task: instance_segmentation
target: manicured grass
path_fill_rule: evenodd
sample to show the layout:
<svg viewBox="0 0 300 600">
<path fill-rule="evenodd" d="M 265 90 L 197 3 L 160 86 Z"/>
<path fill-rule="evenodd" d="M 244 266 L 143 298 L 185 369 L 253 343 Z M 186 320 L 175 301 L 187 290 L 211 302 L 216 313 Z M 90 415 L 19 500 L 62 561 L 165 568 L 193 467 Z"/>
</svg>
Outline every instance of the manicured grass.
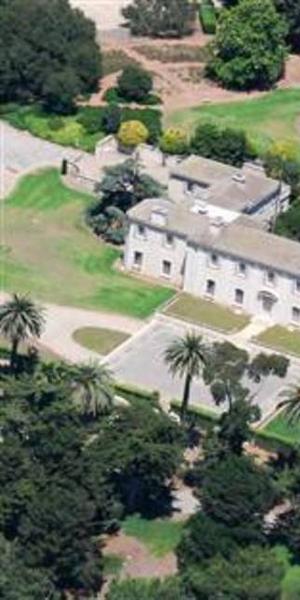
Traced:
<svg viewBox="0 0 300 600">
<path fill-rule="evenodd" d="M 236 314 L 228 308 L 212 302 L 185 294 L 181 294 L 165 309 L 165 314 L 185 320 L 198 325 L 202 325 L 228 332 L 239 330 L 246 326 L 249 322 L 248 316 Z"/>
<path fill-rule="evenodd" d="M 191 132 L 199 121 L 212 121 L 217 124 L 245 130 L 259 152 L 265 151 L 273 140 L 284 139 L 293 141 L 300 157 L 300 89 L 291 89 L 273 91 L 261 97 L 248 100 L 220 103 L 203 104 L 189 109 L 178 111 L 170 115 L 168 119 L 171 124 L 180 125 Z"/>
<path fill-rule="evenodd" d="M 172 296 L 173 290 L 155 285 L 147 284 L 116 270 L 114 266 L 121 253 L 118 249 L 105 245 L 93 235 L 84 224 L 83 211 L 92 198 L 88 195 L 76 192 L 64 186 L 56 169 L 48 169 L 24 177 L 5 203 L 4 219 L 5 223 L 5 237 L 1 250 L 0 263 L 4 289 L 11 291 L 28 292 L 40 300 L 62 304 L 122 313 L 142 318 L 148 316 L 161 304 Z"/>
<path fill-rule="evenodd" d="M 153 555 L 158 556 L 163 556 L 168 553 L 174 551 L 180 540 L 184 523 L 181 521 L 173 521 L 166 519 L 147 520 L 137 515 L 129 517 L 123 522 L 122 528 L 125 534 L 129 536 L 135 537 L 147 546 Z"/>
<path fill-rule="evenodd" d="M 291 423 L 287 418 L 283 412 L 276 416 L 268 423 L 264 429 L 264 431 L 277 436 L 288 443 L 292 443 L 292 444 L 300 442 L 300 422 L 295 422 Z"/>
<path fill-rule="evenodd" d="M 0 114 L 2 118 L 6 120 L 14 127 L 27 130 L 34 135 L 43 139 L 63 145 L 72 146 L 89 152 L 93 152 L 98 141 L 102 139 L 105 135 L 101 130 L 94 133 L 87 132 L 85 128 L 80 122 L 80 116 L 83 112 L 84 108 L 78 110 L 76 114 L 71 116 L 59 117 L 45 113 L 38 106 L 28 106 L 8 105 L 7 110 L 2 105 Z"/>
<path fill-rule="evenodd" d="M 109 329 L 90 327 L 86 327 L 77 330 L 74 332 L 73 337 L 76 342 L 85 347 L 102 355 L 107 355 L 130 337 L 124 332 Z"/>
<path fill-rule="evenodd" d="M 292 331 L 280 325 L 276 325 L 264 331 L 258 336 L 257 335 L 256 341 L 261 344 L 274 349 L 280 351 L 284 353 L 290 353 L 295 355 L 300 356 L 300 330 L 296 329 Z"/>
</svg>

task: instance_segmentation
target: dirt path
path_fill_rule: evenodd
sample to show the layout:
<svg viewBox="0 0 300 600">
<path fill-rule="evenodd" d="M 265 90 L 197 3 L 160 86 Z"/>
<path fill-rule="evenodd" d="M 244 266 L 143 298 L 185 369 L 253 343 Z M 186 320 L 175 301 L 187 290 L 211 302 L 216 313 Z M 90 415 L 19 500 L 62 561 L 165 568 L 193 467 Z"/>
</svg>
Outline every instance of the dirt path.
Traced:
<svg viewBox="0 0 300 600">
<path fill-rule="evenodd" d="M 196 31 L 194 35 L 179 41 L 139 39 L 129 39 L 118 43 L 115 38 L 105 40 L 103 47 L 104 51 L 121 50 L 129 57 L 138 62 L 146 69 L 152 72 L 154 76 L 154 87 L 163 100 L 165 116 L 176 111 L 204 103 L 242 101 L 247 99 L 264 95 L 267 92 L 239 92 L 226 90 L 203 77 L 204 64 L 200 62 L 189 61 L 175 62 L 163 62 L 151 59 L 143 53 L 139 51 L 139 47 L 145 46 L 158 50 L 164 47 L 180 46 L 195 48 L 201 48 L 211 41 L 211 37 Z M 292 55 L 287 62 L 284 78 L 278 84 L 278 88 L 283 88 L 300 86 L 300 56 Z M 92 96 L 90 103 L 95 106 L 103 103 L 103 94 L 107 89 L 115 84 L 117 73 L 103 78 L 101 85 L 101 92 Z"/>
<path fill-rule="evenodd" d="M 104 550 L 104 554 L 112 554 L 120 556 L 124 559 L 124 563 L 121 573 L 121 578 L 132 577 L 155 577 L 162 578 L 176 573 L 177 569 L 177 563 L 175 554 L 171 552 L 162 557 L 156 557 L 152 555 L 145 545 L 135 538 L 127 536 L 121 532 L 116 535 L 108 539 Z"/>
</svg>

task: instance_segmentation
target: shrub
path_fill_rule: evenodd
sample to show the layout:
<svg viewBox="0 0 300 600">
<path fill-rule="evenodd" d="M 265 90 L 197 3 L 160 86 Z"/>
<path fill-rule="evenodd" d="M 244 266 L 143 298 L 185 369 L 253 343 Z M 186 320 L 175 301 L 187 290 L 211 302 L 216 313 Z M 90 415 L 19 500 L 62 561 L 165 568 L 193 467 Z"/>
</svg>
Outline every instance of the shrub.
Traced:
<svg viewBox="0 0 300 600">
<path fill-rule="evenodd" d="M 201 2 L 199 9 L 199 17 L 202 28 L 204 33 L 208 34 L 212 34 L 212 35 L 216 33 L 217 20 L 216 13 L 215 9 L 213 5 L 207 2 Z"/>
<path fill-rule="evenodd" d="M 122 73 L 117 80 L 118 87 L 117 88 L 119 95 L 129 101 L 135 101 L 139 102 L 146 98 L 152 89 L 153 85 L 153 79 L 151 74 L 139 66 L 137 65 L 130 65 L 125 67 Z"/>
<path fill-rule="evenodd" d="M 113 134 L 117 133 L 120 127 L 121 123 L 122 116 L 122 112 L 118 105 L 114 104 L 106 106 L 103 112 L 102 123 L 102 127 L 104 132 L 108 134 Z"/>
<path fill-rule="evenodd" d="M 149 134 L 147 129 L 144 124 L 139 121 L 126 121 L 121 125 L 117 135 L 118 140 L 123 147 L 128 148 L 133 148 L 142 143 L 144 143 L 147 141 Z"/>
<path fill-rule="evenodd" d="M 249 143 L 245 132 L 229 128 L 219 128 L 212 123 L 200 123 L 197 128 L 191 140 L 191 149 L 193 153 L 198 154 L 207 158 L 234 165 L 240 167 L 248 158 L 254 158 L 255 154 Z"/>
<path fill-rule="evenodd" d="M 162 152 L 170 154 L 186 154 L 188 147 L 188 142 L 186 133 L 180 129 L 170 128 L 165 130 L 160 140 L 160 148 Z"/>
<path fill-rule="evenodd" d="M 195 15 L 195 4 L 189 0 L 132 0 L 132 3 L 127 6 L 122 12 L 133 35 L 160 37 L 174 37 L 179 38 L 192 33 L 194 27 Z"/>
<path fill-rule="evenodd" d="M 161 112 L 157 110 L 153 109 L 134 109 L 127 107 L 122 110 L 122 122 L 126 121 L 137 120 L 144 124 L 148 131 L 149 136 L 147 141 L 150 143 L 156 143 L 160 136 L 162 131 L 161 120 Z"/>
<path fill-rule="evenodd" d="M 87 133 L 93 134 L 98 132 L 102 130 L 103 109 L 95 107 L 83 107 L 80 111 L 77 121 L 83 126 Z"/>
</svg>

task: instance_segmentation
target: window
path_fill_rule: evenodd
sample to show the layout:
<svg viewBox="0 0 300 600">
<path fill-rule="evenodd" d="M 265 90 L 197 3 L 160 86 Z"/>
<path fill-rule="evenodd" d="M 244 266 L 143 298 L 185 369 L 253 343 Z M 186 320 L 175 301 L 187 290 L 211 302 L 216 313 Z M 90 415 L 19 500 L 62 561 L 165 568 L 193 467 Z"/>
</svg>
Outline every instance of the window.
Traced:
<svg viewBox="0 0 300 600">
<path fill-rule="evenodd" d="M 237 266 L 237 271 L 238 275 L 243 276 L 245 276 L 247 271 L 247 267 L 245 263 L 243 262 L 239 262 Z"/>
<path fill-rule="evenodd" d="M 162 265 L 162 275 L 166 277 L 170 277 L 171 275 L 171 270 L 172 266 L 171 262 L 167 260 L 163 260 Z"/>
<path fill-rule="evenodd" d="M 217 267 L 219 263 L 219 258 L 217 254 L 213 253 L 210 256 L 210 262 L 211 266 Z"/>
<path fill-rule="evenodd" d="M 293 307 L 292 310 L 292 320 L 295 322 L 300 322 L 300 308 L 298 307 Z"/>
<path fill-rule="evenodd" d="M 134 268 L 139 269 L 142 267 L 143 258 L 143 254 L 141 252 L 137 251 L 135 252 L 134 253 L 134 259 L 133 264 Z"/>
<path fill-rule="evenodd" d="M 165 243 L 167 247 L 172 247 L 174 243 L 174 236 L 172 234 L 168 233 L 166 234 Z"/>
<path fill-rule="evenodd" d="M 215 281 L 208 279 L 206 285 L 206 293 L 210 296 L 214 296 L 215 292 Z"/>
<path fill-rule="evenodd" d="M 137 233 L 138 237 L 140 237 L 145 238 L 146 236 L 146 230 L 144 225 L 138 224 L 137 227 Z"/>
<path fill-rule="evenodd" d="M 296 280 L 295 283 L 295 291 L 298 293 L 300 293 L 300 280 Z"/>
<path fill-rule="evenodd" d="M 274 271 L 267 271 L 266 276 L 266 280 L 268 284 L 273 285 L 274 285 L 275 281 L 275 275 Z"/>
<path fill-rule="evenodd" d="M 235 292 L 235 303 L 240 305 L 243 304 L 244 298 L 244 291 L 240 289 L 236 289 Z"/>
<path fill-rule="evenodd" d="M 190 181 L 187 181 L 186 184 L 186 191 L 191 192 L 193 192 L 194 188 L 194 183 Z"/>
</svg>

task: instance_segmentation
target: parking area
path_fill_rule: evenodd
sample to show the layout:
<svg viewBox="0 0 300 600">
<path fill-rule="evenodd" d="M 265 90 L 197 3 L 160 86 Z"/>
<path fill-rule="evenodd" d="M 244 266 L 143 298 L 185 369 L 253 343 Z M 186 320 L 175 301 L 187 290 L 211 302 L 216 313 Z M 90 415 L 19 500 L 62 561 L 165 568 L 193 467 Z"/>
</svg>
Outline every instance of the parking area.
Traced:
<svg viewBox="0 0 300 600">
<path fill-rule="evenodd" d="M 178 377 L 173 378 L 169 373 L 164 361 L 164 352 L 170 342 L 177 336 L 181 336 L 188 330 L 193 329 L 190 325 L 160 318 L 155 319 L 139 333 L 112 354 L 109 360 L 109 364 L 118 380 L 130 383 L 151 390 L 159 390 L 163 399 L 169 401 L 175 398 L 180 399 L 183 383 Z M 279 400 L 278 398 L 283 389 L 296 380 L 299 372 L 299 365 L 292 363 L 287 378 L 283 380 L 276 377 L 269 377 L 258 385 L 247 381 L 247 386 L 250 390 L 254 402 L 260 406 L 263 417 L 272 412 Z M 208 388 L 199 380 L 193 383 L 191 394 L 191 403 L 195 405 L 216 408 Z M 203 339 L 207 343 L 223 339 L 217 334 L 204 332 Z"/>
</svg>

